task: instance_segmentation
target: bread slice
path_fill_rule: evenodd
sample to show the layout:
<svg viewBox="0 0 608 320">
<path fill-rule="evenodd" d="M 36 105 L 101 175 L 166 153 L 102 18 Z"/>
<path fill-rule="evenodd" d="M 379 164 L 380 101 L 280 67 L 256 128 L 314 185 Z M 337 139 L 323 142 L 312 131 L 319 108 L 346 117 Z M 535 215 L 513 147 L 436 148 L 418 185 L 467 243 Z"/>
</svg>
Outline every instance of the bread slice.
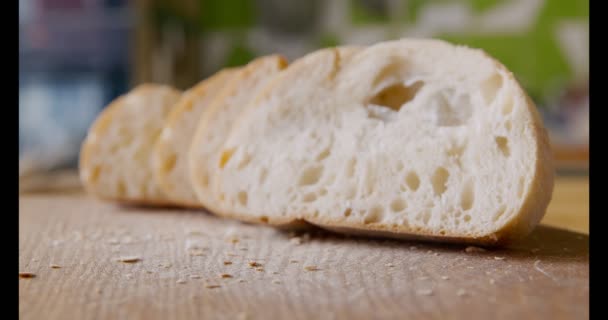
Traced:
<svg viewBox="0 0 608 320">
<path fill-rule="evenodd" d="M 288 65 L 285 58 L 279 55 L 271 55 L 258 58 L 254 60 L 237 72 L 233 80 L 219 95 L 214 102 L 203 111 L 191 145 L 189 156 L 189 163 L 190 181 L 199 201 L 210 211 L 220 210 L 215 200 L 210 194 L 210 178 L 216 167 L 218 152 L 224 141 L 234 121 L 260 88 Z"/>
<path fill-rule="evenodd" d="M 230 68 L 221 70 L 184 93 L 176 105 L 172 109 L 155 149 L 154 155 L 155 159 L 155 175 L 158 184 L 171 201 L 182 206 L 191 207 L 201 207 L 201 203 L 197 199 L 190 182 L 188 167 L 188 154 L 196 128 L 203 111 L 217 96 L 220 91 L 232 81 L 237 73 L 238 68 Z"/>
<path fill-rule="evenodd" d="M 133 89 L 129 93 L 118 98 L 102 111 L 89 130 L 88 134 L 81 147 L 79 170 L 81 181 L 88 192 L 102 199 L 142 205 L 167 205 L 171 204 L 154 180 L 152 151 L 163 127 L 169 112 L 181 96 L 181 92 L 168 86 L 153 84 L 144 84 Z"/>
<path fill-rule="evenodd" d="M 300 220 L 342 232 L 492 245 L 504 244 L 527 235 L 542 218 L 552 195 L 554 173 L 548 137 L 533 103 L 507 69 L 482 51 L 431 39 L 404 39 L 374 45 L 345 57 L 339 49 L 326 49 L 311 54 L 294 63 L 273 81 L 273 86 L 262 93 L 234 127 L 222 148 L 216 167 L 214 192 L 223 209 L 219 214 L 247 221 L 281 225 Z"/>
</svg>

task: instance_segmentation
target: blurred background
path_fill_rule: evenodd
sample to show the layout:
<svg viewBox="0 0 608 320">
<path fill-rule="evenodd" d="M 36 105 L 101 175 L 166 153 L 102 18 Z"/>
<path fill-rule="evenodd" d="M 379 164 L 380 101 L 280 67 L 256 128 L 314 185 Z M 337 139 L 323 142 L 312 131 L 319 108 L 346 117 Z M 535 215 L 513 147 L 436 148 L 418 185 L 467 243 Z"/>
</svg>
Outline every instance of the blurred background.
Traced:
<svg viewBox="0 0 608 320">
<path fill-rule="evenodd" d="M 154 82 L 170 84 L 184 90 L 223 67 L 245 64 L 256 56 L 279 52 L 293 60 L 317 48 L 346 44 L 367 44 L 404 37 L 435 37 L 484 49 L 504 63 L 517 77 L 537 104 L 551 133 L 551 138 L 560 173 L 586 174 L 588 166 L 589 116 L 589 7 L 588 0 L 473 0 L 453 1 L 441 0 L 194 0 L 19 0 L 19 134 L 20 176 L 34 172 L 76 168 L 79 148 L 89 126 L 96 116 L 110 101 L 139 83 Z"/>
</svg>

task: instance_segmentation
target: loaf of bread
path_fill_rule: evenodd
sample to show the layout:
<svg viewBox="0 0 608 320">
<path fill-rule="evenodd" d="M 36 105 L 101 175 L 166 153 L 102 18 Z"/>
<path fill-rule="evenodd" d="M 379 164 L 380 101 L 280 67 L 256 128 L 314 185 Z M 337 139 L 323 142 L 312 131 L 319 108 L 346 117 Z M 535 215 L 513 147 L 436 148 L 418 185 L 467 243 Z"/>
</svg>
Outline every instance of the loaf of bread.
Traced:
<svg viewBox="0 0 608 320">
<path fill-rule="evenodd" d="M 166 197 L 155 181 L 153 166 L 153 148 L 160 134 L 170 110 L 181 96 L 181 92 L 168 86 L 153 84 L 144 84 L 135 88 L 125 95 L 118 98 L 105 108 L 92 125 L 81 148 L 79 168 L 81 180 L 87 192 L 102 199 L 134 204 L 149 205 L 170 205 L 171 201 Z"/>
<path fill-rule="evenodd" d="M 501 64 L 482 51 L 435 40 L 404 39 L 374 45 L 363 49 L 341 48 L 322 49 L 299 59 L 273 79 L 254 98 L 250 96 L 233 103 L 241 109 L 248 100 L 252 101 L 232 127 L 220 149 L 209 135 L 198 133 L 191 151 L 191 171 L 199 198 L 221 215 L 246 221 L 282 225 L 303 221 L 337 231 L 405 238 L 417 238 L 491 245 L 502 244 L 527 235 L 542 218 L 552 195 L 554 173 L 548 137 L 535 106 L 511 73 Z M 210 133 L 221 132 L 221 138 L 230 125 L 212 117 L 206 125 Z"/>
<path fill-rule="evenodd" d="M 288 65 L 286 59 L 278 55 L 271 55 L 255 59 L 236 73 L 233 79 L 219 94 L 217 98 L 203 111 L 191 144 L 189 155 L 189 163 L 190 181 L 200 203 L 206 208 L 214 212 L 221 210 L 211 193 L 211 177 L 215 171 L 219 149 L 222 145 L 235 120 L 240 114 L 245 106 L 252 100 L 256 92 Z"/>
<path fill-rule="evenodd" d="M 222 70 L 202 81 L 182 95 L 176 106 L 172 108 L 155 149 L 154 155 L 155 159 L 155 175 L 158 184 L 167 197 L 174 203 L 187 207 L 202 207 L 198 200 L 191 185 L 188 170 L 188 154 L 196 128 L 202 113 L 215 99 L 222 90 L 233 81 L 234 77 L 237 73 L 238 68 L 231 68 Z"/>
</svg>

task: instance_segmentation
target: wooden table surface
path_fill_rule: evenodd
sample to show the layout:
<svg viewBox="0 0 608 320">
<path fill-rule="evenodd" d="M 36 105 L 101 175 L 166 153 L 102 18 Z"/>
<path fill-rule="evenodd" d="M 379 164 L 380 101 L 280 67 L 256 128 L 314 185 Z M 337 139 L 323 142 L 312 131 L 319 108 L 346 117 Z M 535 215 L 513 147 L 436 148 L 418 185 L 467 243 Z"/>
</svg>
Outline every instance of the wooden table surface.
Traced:
<svg viewBox="0 0 608 320">
<path fill-rule="evenodd" d="M 20 278 L 20 319 L 393 319 L 583 319 L 589 316 L 588 183 L 587 178 L 559 178 L 553 199 L 543 223 L 525 240 L 506 248 L 482 252 L 466 252 L 465 247 L 379 239 L 350 238 L 319 231 L 295 235 L 264 227 L 252 226 L 217 218 L 203 212 L 164 209 L 148 210 L 121 207 L 96 201 L 79 192 L 21 194 L 20 200 L 20 271 L 35 274 L 33 278 Z"/>
</svg>

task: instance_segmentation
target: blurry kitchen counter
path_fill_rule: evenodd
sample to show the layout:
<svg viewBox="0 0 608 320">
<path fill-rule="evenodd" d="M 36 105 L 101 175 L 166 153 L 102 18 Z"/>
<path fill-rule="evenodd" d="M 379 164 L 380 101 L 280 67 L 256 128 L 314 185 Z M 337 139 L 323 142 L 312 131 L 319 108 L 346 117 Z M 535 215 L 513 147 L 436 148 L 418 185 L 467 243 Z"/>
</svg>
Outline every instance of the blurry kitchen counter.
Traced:
<svg viewBox="0 0 608 320">
<path fill-rule="evenodd" d="M 546 214 L 541 223 L 547 225 L 584 233 L 589 234 L 589 178 L 586 176 L 557 176 L 553 196 Z M 24 177 L 20 180 L 20 194 L 58 192 L 63 193 L 82 192 L 77 173 L 73 171 L 61 171 L 44 175 L 32 175 Z"/>
</svg>

